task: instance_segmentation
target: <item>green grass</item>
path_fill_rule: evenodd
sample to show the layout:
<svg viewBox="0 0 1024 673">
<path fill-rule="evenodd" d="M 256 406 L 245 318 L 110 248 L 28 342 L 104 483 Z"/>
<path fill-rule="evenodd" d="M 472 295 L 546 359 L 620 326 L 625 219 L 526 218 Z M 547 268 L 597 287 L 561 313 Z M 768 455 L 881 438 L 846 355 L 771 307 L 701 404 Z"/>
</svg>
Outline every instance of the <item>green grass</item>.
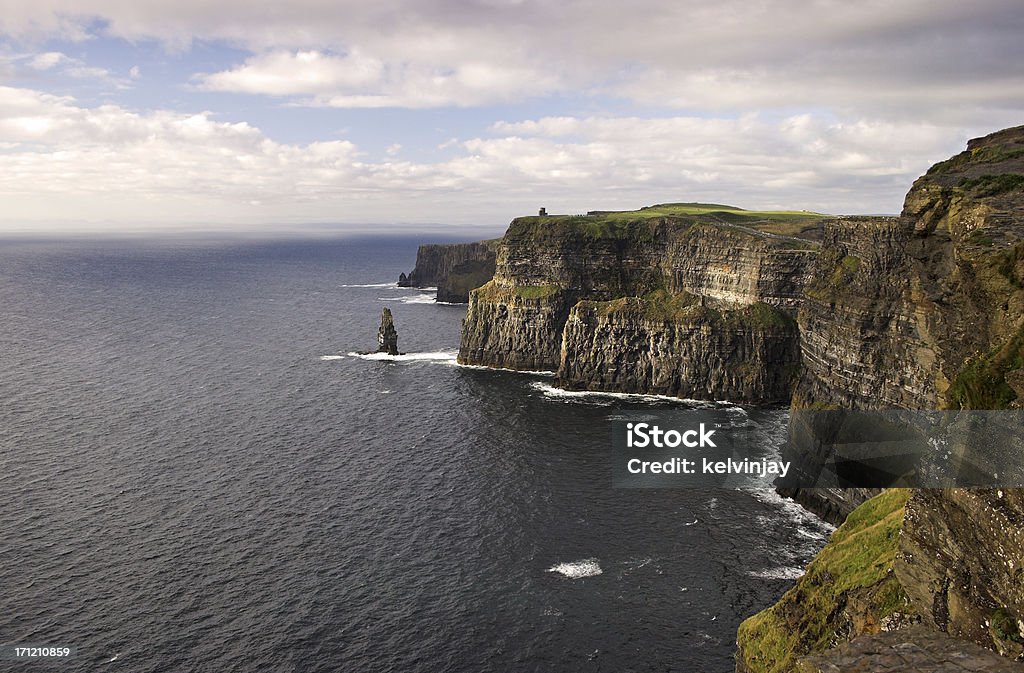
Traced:
<svg viewBox="0 0 1024 673">
<path fill-rule="evenodd" d="M 515 294 L 521 299 L 534 300 L 546 298 L 551 296 L 558 292 L 560 288 L 558 285 L 550 284 L 536 286 L 516 286 L 514 289 Z"/>
<path fill-rule="evenodd" d="M 978 229 L 970 233 L 966 239 L 968 244 L 986 247 L 991 247 L 995 242 L 991 235 L 982 229 Z"/>
<path fill-rule="evenodd" d="M 792 670 L 797 659 L 808 654 L 823 651 L 831 646 L 841 622 L 836 613 L 837 606 L 846 604 L 847 597 L 854 595 L 867 603 L 877 620 L 910 609 L 908 599 L 891 570 L 896 555 L 905 506 L 910 494 L 907 489 L 890 489 L 864 503 L 853 512 L 808 567 L 807 571 L 777 604 L 745 620 L 739 627 L 738 637 L 745 665 L 755 673 L 781 673 Z"/>
<path fill-rule="evenodd" d="M 1024 175 L 1017 173 L 1002 173 L 994 175 L 988 174 L 976 178 L 964 179 L 959 182 L 958 186 L 976 197 L 990 197 L 1013 191 L 1019 191 L 1024 189 Z"/>
<path fill-rule="evenodd" d="M 697 203 L 670 203 L 650 206 L 631 211 L 599 211 L 592 215 L 557 215 L 524 217 L 517 220 L 540 222 L 549 225 L 572 222 L 584 227 L 594 236 L 605 237 L 621 237 L 623 226 L 666 217 L 680 217 L 691 218 L 697 221 L 715 221 L 746 226 L 771 233 L 783 235 L 795 235 L 805 228 L 829 216 L 809 211 L 752 211 L 721 204 Z"/>
<path fill-rule="evenodd" d="M 1024 367 L 1024 326 L 1004 344 L 971 359 L 957 376 L 950 390 L 950 399 L 954 408 L 969 409 L 1006 409 L 1017 398 L 1017 394 L 1004 378 L 1008 372 Z"/>
<path fill-rule="evenodd" d="M 727 322 L 734 325 L 766 329 L 775 328 L 795 328 L 797 324 L 796 319 L 782 310 L 762 302 L 749 305 L 741 310 L 728 312 L 724 316 Z"/>
<path fill-rule="evenodd" d="M 849 292 L 849 288 L 861 266 L 860 258 L 850 255 L 841 255 L 839 251 L 832 249 L 822 251 L 819 256 L 818 269 L 827 270 L 830 266 L 832 270 L 827 276 L 823 274 L 812 279 L 805 288 L 805 294 L 809 296 L 824 302 L 832 302 Z"/>
<path fill-rule="evenodd" d="M 605 316 L 626 315 L 657 323 L 700 320 L 712 325 L 725 328 L 752 328 L 757 329 L 794 328 L 797 324 L 793 317 L 779 309 L 764 303 L 756 303 L 732 311 L 701 305 L 697 296 L 684 292 L 674 294 L 659 288 L 640 297 L 623 297 L 608 301 L 583 301 L 583 307 Z"/>
<path fill-rule="evenodd" d="M 501 286 L 491 280 L 471 292 L 480 300 L 497 303 L 513 304 L 520 300 L 539 300 L 548 298 L 558 293 L 563 288 L 554 284 L 509 287 Z"/>
<path fill-rule="evenodd" d="M 585 302 L 586 307 L 606 316 L 626 314 L 655 322 L 670 322 L 685 319 L 692 319 L 702 314 L 697 297 L 686 292 L 674 294 L 659 288 L 640 297 L 625 297 L 603 302 L 593 301 Z"/>
<path fill-rule="evenodd" d="M 935 176 L 953 172 L 969 164 L 991 164 L 1018 159 L 1024 157 L 1024 150 L 998 146 L 992 146 L 963 151 L 949 159 L 936 163 L 926 172 L 926 176 Z"/>
</svg>

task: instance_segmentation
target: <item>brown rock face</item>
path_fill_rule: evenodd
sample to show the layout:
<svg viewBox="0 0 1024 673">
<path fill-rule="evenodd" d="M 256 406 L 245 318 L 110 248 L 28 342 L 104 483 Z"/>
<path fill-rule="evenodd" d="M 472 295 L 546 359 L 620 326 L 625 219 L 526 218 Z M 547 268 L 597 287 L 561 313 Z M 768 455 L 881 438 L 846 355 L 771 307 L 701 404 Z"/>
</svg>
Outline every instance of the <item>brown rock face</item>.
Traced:
<svg viewBox="0 0 1024 673">
<path fill-rule="evenodd" d="M 900 218 L 845 218 L 829 224 L 798 314 L 803 370 L 793 398 L 794 408 L 1018 409 L 1024 374 L 1024 126 L 972 141 L 964 152 L 933 167 L 912 185 Z M 1017 659 L 1024 651 L 1024 496 L 1019 489 L 991 490 L 946 489 L 915 492 L 907 505 L 894 572 L 914 607 L 928 625 Z M 797 493 L 797 497 L 822 497 L 826 504 L 850 493 Z M 844 508 L 857 504 L 859 497 L 846 500 Z"/>
<path fill-rule="evenodd" d="M 824 655 L 806 658 L 796 666 L 797 673 L 943 673 L 1013 673 L 1019 671 L 1020 667 L 972 643 L 941 636 L 923 627 L 912 627 L 904 630 L 863 637 Z"/>
<path fill-rule="evenodd" d="M 559 384 L 574 389 L 663 394 L 684 397 L 759 402 L 787 401 L 799 362 L 799 340 L 793 316 L 815 251 L 810 241 L 770 235 L 750 228 L 691 217 L 658 217 L 627 222 L 607 221 L 601 215 L 584 218 L 521 218 L 513 222 L 499 246 L 494 280 L 471 294 L 460 350 L 460 362 L 521 369 L 557 371 Z"/>
<path fill-rule="evenodd" d="M 985 645 L 1016 659 L 1024 655 L 1024 626 L 1020 623 L 1024 612 L 1024 494 L 1021 489 L 989 490 L 988 489 L 919 490 L 907 506 L 900 551 L 895 568 L 900 581 L 929 624 L 952 635 Z"/>
<path fill-rule="evenodd" d="M 568 389 L 658 394 L 693 399 L 727 399 L 738 402 L 787 403 L 799 363 L 799 339 L 795 321 L 785 313 L 766 304 L 754 304 L 741 309 L 727 310 L 711 309 L 696 302 L 667 315 L 663 311 L 665 299 L 631 299 L 608 302 L 580 302 L 572 308 L 564 328 L 558 381 Z"/>
</svg>

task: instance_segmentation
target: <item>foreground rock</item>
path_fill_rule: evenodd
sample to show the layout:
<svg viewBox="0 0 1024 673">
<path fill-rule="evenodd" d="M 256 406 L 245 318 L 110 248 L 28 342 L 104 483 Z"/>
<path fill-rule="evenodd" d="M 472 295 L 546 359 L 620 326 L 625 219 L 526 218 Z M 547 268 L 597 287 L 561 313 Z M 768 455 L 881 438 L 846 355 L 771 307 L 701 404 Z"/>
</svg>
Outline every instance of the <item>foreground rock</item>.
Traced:
<svg viewBox="0 0 1024 673">
<path fill-rule="evenodd" d="M 852 642 L 824 655 L 809 657 L 799 662 L 796 669 L 798 673 L 1019 673 L 1022 667 L 972 643 L 947 637 L 923 627 L 917 626 L 905 630 L 858 638 Z"/>
</svg>

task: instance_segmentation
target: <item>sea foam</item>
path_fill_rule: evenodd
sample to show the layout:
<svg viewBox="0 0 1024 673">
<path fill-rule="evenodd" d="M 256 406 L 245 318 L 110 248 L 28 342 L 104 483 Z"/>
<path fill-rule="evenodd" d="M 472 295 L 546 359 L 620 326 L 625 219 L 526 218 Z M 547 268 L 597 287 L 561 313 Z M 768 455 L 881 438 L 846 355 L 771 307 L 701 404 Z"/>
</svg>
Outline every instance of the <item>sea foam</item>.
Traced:
<svg viewBox="0 0 1024 673">
<path fill-rule="evenodd" d="M 435 303 L 435 295 L 423 293 L 423 294 L 402 296 L 396 297 L 378 297 L 378 300 L 383 301 L 396 301 L 405 304 L 424 304 Z"/>
<path fill-rule="evenodd" d="M 380 361 L 409 362 L 434 362 L 453 365 L 457 362 L 457 351 L 438 351 L 436 352 L 429 352 L 407 353 L 396 355 L 381 352 L 367 353 L 351 352 L 347 355 L 365 360 Z"/>
<path fill-rule="evenodd" d="M 556 573 L 570 579 L 575 579 L 599 575 L 603 572 L 597 559 L 592 558 L 571 562 L 561 563 L 549 568 L 546 572 Z"/>
</svg>

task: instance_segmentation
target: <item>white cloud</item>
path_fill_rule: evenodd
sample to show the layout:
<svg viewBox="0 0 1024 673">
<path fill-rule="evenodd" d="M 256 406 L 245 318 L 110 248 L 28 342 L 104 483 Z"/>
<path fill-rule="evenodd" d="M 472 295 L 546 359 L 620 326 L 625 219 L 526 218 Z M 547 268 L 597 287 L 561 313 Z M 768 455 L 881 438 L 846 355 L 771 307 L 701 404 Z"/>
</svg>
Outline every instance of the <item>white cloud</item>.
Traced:
<svg viewBox="0 0 1024 673">
<path fill-rule="evenodd" d="M 63 61 L 68 59 L 63 53 L 50 51 L 36 55 L 29 62 L 30 67 L 36 70 L 48 70 L 52 68 Z"/>
<path fill-rule="evenodd" d="M 421 108 L 447 106 L 466 106 L 513 101 L 554 90 L 558 84 L 555 78 L 521 66 L 470 62 L 457 65 L 392 63 L 353 50 L 346 55 L 333 55 L 316 51 L 277 51 L 261 54 L 230 70 L 198 76 L 199 87 L 206 90 L 278 96 L 302 96 L 302 104 L 331 107 L 392 107 Z"/>
<path fill-rule="evenodd" d="M 0 195 L 5 205 L 0 230 L 32 223 L 104 221 L 127 225 L 139 222 L 173 224 L 199 220 L 229 223 L 328 221 L 484 222 L 495 224 L 516 215 L 534 211 L 541 200 L 553 212 L 579 212 L 595 208 L 624 208 L 665 201 L 710 200 L 750 207 L 779 207 L 844 212 L 896 212 L 911 181 L 931 163 L 958 151 L 966 137 L 957 129 L 929 124 L 858 121 L 840 123 L 805 114 L 774 119 L 752 114 L 734 118 L 671 117 L 667 118 L 554 117 L 495 124 L 491 135 L 461 140 L 449 149 L 455 156 L 432 162 L 401 161 L 391 150 L 383 161 L 369 161 L 351 141 L 333 140 L 302 145 L 278 143 L 250 124 L 221 121 L 209 113 L 185 114 L 163 110 L 141 113 L 112 105 L 84 107 L 72 99 L 25 89 L 0 87 Z"/>
<path fill-rule="evenodd" d="M 849 2 L 789 0 L 634 0 L 628 6 L 617 0 L 495 2 L 491 0 L 403 0 L 369 3 L 359 0 L 293 0 L 287 3 L 253 3 L 246 0 L 186 0 L 128 3 L 119 0 L 40 0 L 8 6 L 0 17 L 0 32 L 16 36 L 56 36 L 71 40 L 98 35 L 135 40 L 155 39 L 182 49 L 195 40 L 226 43 L 249 50 L 254 55 L 238 66 L 202 76 L 200 86 L 218 90 L 295 97 L 293 102 L 344 107 L 481 105 L 561 92 L 603 92 L 648 104 L 703 111 L 793 108 L 797 106 L 842 109 L 858 117 L 932 120 L 941 115 L 967 123 L 985 124 L 996 109 L 1022 114 L 1020 63 L 1024 55 L 1024 16 L 1018 0 L 918 0 Z"/>
</svg>

